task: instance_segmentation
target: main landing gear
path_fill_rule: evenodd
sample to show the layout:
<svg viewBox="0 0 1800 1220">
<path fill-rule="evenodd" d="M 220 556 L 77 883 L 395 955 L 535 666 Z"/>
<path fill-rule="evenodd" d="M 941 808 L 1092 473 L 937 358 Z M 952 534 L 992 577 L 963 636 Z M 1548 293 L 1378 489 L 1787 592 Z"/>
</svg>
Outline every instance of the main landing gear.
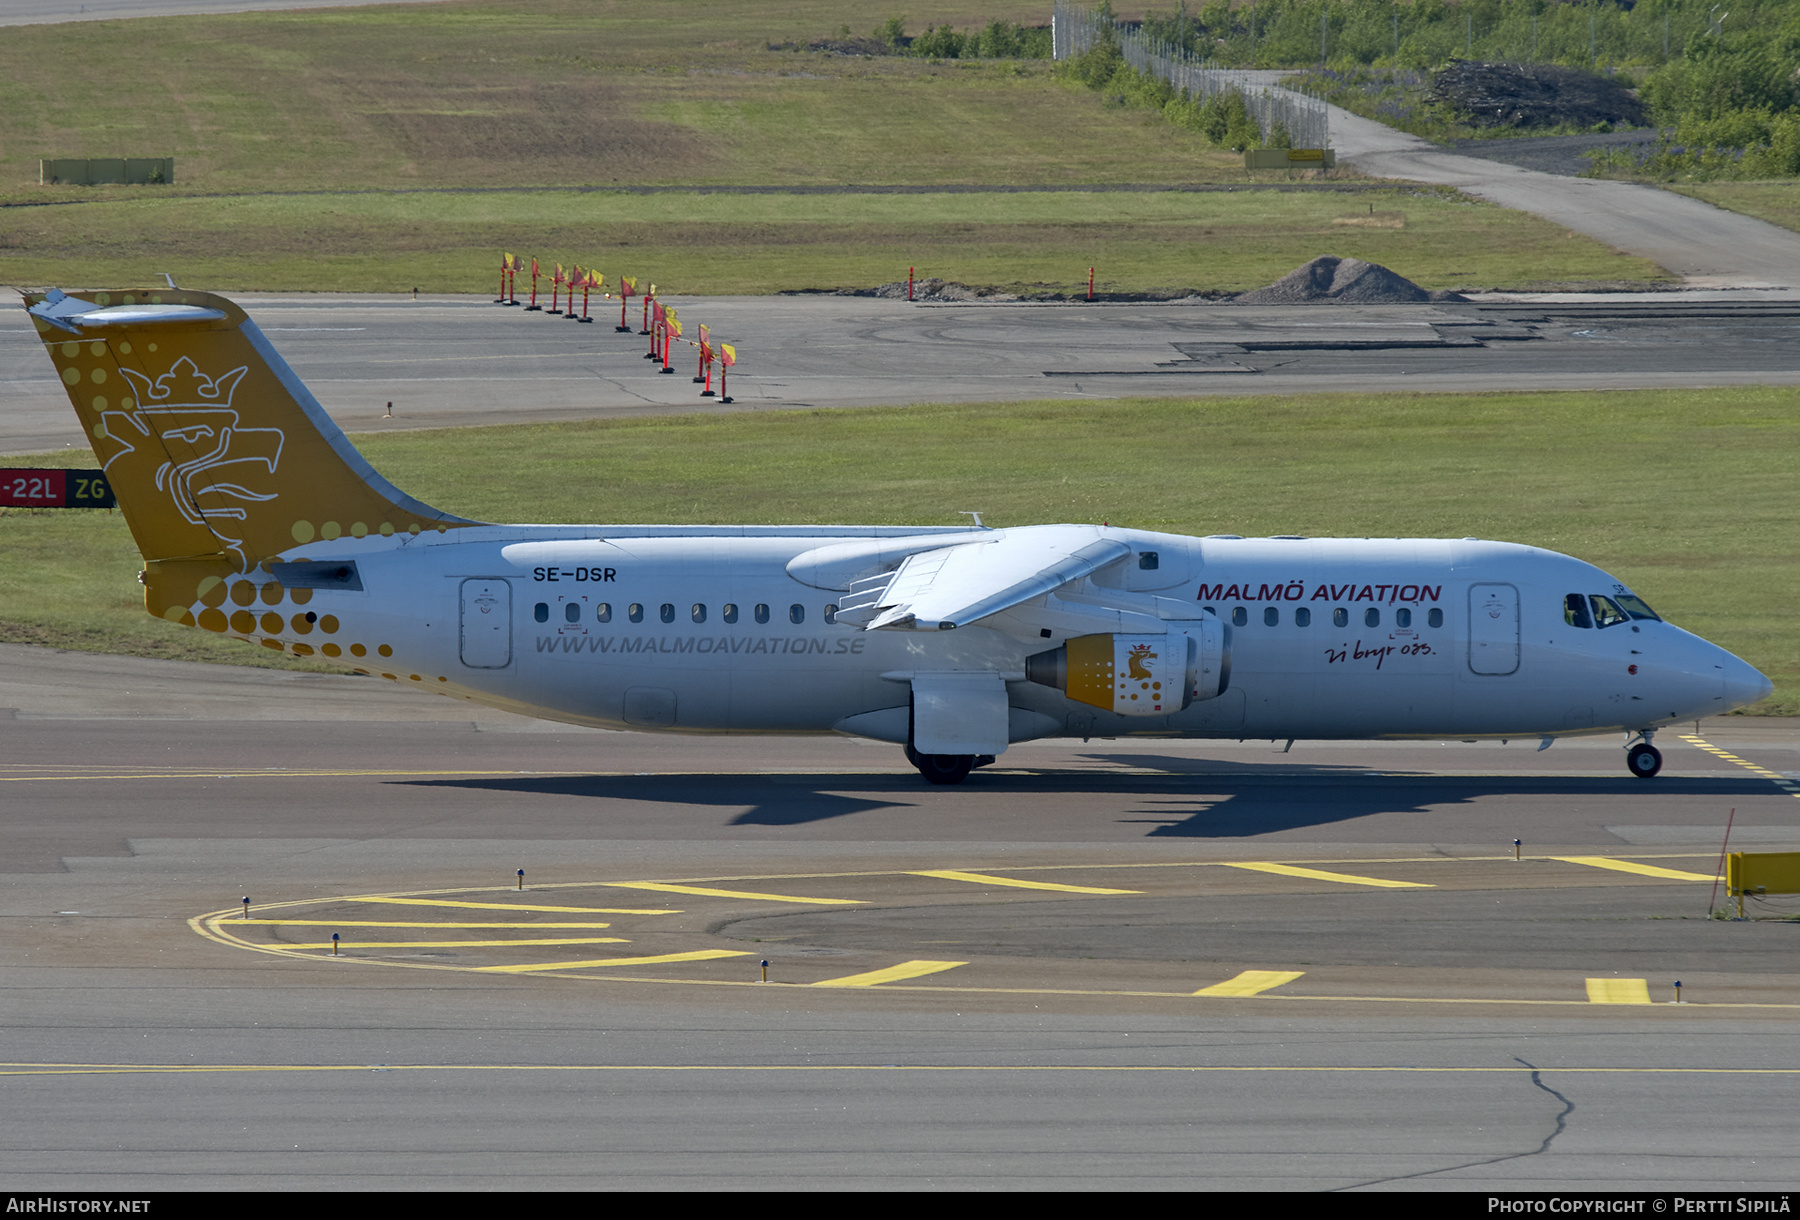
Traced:
<svg viewBox="0 0 1800 1220">
<path fill-rule="evenodd" d="M 915 750 L 910 743 L 904 747 L 907 760 L 915 767 L 928 782 L 939 785 L 952 785 L 961 783 L 973 768 L 992 764 L 995 760 L 994 755 L 952 755 L 922 754 Z"/>
<path fill-rule="evenodd" d="M 1663 761 L 1661 753 L 1650 742 L 1652 734 L 1648 730 L 1640 735 L 1640 739 L 1627 750 L 1627 769 L 1635 776 L 1642 778 L 1651 778 L 1658 774 L 1662 766 Z"/>
</svg>

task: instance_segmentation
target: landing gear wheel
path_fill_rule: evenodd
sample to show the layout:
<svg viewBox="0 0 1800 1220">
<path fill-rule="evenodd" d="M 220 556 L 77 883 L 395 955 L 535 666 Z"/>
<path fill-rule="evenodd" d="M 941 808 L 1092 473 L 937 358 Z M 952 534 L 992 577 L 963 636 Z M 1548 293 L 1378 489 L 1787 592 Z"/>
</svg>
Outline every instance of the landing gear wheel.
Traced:
<svg viewBox="0 0 1800 1220">
<path fill-rule="evenodd" d="M 1627 765 L 1632 774 L 1640 778 L 1651 778 L 1659 773 L 1663 761 L 1661 753 L 1653 746 L 1646 743 L 1639 743 L 1629 750 L 1627 756 Z"/>
<path fill-rule="evenodd" d="M 951 755 L 919 754 L 909 746 L 907 750 L 908 758 L 928 782 L 940 785 L 954 785 L 962 782 L 975 764 L 975 755 Z"/>
</svg>

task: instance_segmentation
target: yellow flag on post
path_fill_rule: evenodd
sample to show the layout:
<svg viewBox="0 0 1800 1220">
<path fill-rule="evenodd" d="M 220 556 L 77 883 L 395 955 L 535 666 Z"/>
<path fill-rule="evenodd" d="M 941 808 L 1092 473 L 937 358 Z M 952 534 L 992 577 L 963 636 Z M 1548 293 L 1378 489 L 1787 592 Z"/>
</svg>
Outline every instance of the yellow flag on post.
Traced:
<svg viewBox="0 0 1800 1220">
<path fill-rule="evenodd" d="M 733 366 L 737 361 L 737 356 L 734 346 L 722 342 L 718 347 L 721 363 L 726 366 Z"/>
</svg>

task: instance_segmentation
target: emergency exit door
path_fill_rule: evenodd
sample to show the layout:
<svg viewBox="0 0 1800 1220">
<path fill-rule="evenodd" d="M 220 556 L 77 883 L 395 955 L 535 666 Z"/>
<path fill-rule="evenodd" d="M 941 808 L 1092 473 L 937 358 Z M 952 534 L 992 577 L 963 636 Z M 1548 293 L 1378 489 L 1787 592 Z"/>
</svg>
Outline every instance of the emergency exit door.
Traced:
<svg viewBox="0 0 1800 1220">
<path fill-rule="evenodd" d="M 504 668 L 510 663 L 511 641 L 510 589 L 507 581 L 498 579 L 468 579 L 461 584 L 460 651 L 463 665 L 475 668 Z"/>
</svg>

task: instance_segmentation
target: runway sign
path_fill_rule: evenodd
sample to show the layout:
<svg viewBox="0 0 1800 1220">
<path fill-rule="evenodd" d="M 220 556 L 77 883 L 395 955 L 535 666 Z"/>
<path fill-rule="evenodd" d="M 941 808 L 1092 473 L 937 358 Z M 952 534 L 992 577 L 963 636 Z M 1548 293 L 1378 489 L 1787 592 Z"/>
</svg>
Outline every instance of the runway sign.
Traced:
<svg viewBox="0 0 1800 1220">
<path fill-rule="evenodd" d="M 102 470 L 69 469 L 0 468 L 0 507 L 61 507 L 114 508 L 117 500 Z"/>
</svg>

